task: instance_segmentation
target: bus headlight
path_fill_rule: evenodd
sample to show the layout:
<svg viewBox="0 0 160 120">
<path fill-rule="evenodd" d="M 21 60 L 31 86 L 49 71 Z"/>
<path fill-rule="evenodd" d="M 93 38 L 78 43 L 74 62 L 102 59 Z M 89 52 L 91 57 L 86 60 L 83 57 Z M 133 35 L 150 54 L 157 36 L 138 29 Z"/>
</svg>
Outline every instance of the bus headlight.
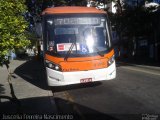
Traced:
<svg viewBox="0 0 160 120">
<path fill-rule="evenodd" d="M 108 66 L 110 66 L 115 60 L 115 56 L 113 55 L 108 61 Z"/>
<path fill-rule="evenodd" d="M 46 60 L 45 63 L 46 61 L 46 67 L 50 68 L 51 69 L 58 71 L 61 71 L 61 67 L 58 65 L 50 61 Z"/>
</svg>

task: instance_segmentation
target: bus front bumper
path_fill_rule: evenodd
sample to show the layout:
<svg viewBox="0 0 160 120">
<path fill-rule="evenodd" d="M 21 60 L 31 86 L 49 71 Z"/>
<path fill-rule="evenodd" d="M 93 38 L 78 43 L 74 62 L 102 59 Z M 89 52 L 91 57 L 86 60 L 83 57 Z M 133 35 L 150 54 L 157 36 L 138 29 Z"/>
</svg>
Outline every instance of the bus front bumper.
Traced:
<svg viewBox="0 0 160 120">
<path fill-rule="evenodd" d="M 49 86 L 61 86 L 75 84 L 91 82 L 98 81 L 107 80 L 111 80 L 115 78 L 116 76 L 116 71 L 115 62 L 112 64 L 107 68 L 92 70 L 85 71 L 69 72 L 64 72 L 56 71 L 46 67 L 47 77 L 47 81 Z"/>
</svg>

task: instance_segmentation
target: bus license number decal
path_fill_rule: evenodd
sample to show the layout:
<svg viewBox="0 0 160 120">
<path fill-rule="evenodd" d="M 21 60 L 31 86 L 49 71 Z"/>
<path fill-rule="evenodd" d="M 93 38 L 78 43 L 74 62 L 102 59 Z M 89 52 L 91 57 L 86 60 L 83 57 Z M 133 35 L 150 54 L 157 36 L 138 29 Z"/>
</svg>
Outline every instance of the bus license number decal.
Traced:
<svg viewBox="0 0 160 120">
<path fill-rule="evenodd" d="M 57 51 L 64 51 L 64 45 L 62 44 L 58 44 L 57 47 Z"/>
<path fill-rule="evenodd" d="M 60 43 L 62 44 L 57 44 L 57 51 L 68 51 L 70 48 L 72 44 L 73 43 Z M 80 50 L 80 46 L 79 43 L 76 43 L 77 47 L 76 49 L 75 44 L 72 50 L 73 51 L 77 50 L 75 49 Z"/>
<path fill-rule="evenodd" d="M 83 83 L 92 82 L 92 78 L 83 78 L 85 79 L 80 79 L 80 83 Z"/>
</svg>

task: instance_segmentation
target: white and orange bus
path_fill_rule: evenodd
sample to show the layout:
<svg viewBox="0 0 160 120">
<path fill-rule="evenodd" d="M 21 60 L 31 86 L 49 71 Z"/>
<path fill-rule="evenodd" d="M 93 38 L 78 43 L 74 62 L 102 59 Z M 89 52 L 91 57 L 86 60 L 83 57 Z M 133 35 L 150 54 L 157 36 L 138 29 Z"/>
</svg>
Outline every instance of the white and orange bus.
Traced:
<svg viewBox="0 0 160 120">
<path fill-rule="evenodd" d="M 49 86 L 60 86 L 74 84 L 106 80 L 110 80 L 116 78 L 116 69 L 114 55 L 114 51 L 111 42 L 111 33 L 107 15 L 106 11 L 99 10 L 95 8 L 83 7 L 56 7 L 52 8 L 48 8 L 44 10 L 42 15 L 43 17 L 43 23 L 42 27 L 43 33 L 43 37 L 42 35 L 43 40 L 44 60 L 46 69 L 47 81 Z"/>
</svg>

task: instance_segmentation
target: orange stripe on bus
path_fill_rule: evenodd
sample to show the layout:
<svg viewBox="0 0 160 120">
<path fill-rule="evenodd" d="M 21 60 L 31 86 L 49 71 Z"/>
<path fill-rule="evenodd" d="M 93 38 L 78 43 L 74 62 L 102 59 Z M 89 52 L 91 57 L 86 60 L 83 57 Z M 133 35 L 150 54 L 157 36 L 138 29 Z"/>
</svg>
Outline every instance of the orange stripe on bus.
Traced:
<svg viewBox="0 0 160 120">
<path fill-rule="evenodd" d="M 114 54 L 114 50 L 112 50 L 112 51 L 104 55 L 104 57 L 99 56 L 85 57 L 84 57 L 68 58 L 66 62 L 64 59 L 65 58 L 60 58 L 52 56 L 47 54 L 45 55 L 45 59 L 57 64 L 61 66 L 62 70 L 62 71 L 66 72 L 73 71 L 82 71 L 91 70 L 105 68 L 108 66 L 107 63 L 108 59 L 112 57 Z"/>
</svg>

